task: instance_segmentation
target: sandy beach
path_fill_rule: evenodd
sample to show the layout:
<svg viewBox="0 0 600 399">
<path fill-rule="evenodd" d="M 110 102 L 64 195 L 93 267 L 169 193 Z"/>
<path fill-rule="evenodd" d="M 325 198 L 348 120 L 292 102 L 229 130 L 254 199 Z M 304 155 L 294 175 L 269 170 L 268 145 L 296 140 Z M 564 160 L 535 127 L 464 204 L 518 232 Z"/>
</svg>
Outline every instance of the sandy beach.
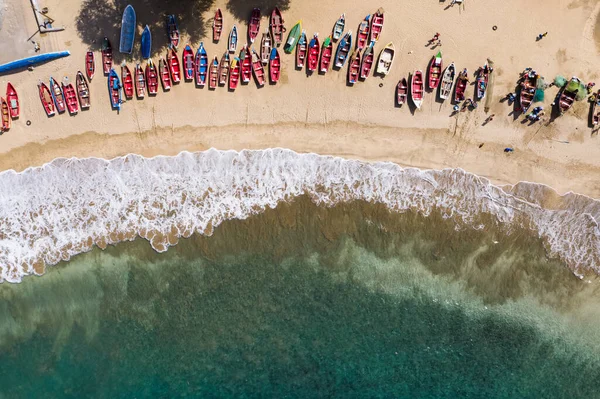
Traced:
<svg viewBox="0 0 600 399">
<path fill-rule="evenodd" d="M 497 3 L 469 0 L 449 8 L 450 0 L 443 2 L 433 0 L 401 2 L 383 0 L 378 3 L 294 1 L 260 1 L 255 4 L 238 1 L 198 1 L 191 11 L 178 4 L 172 12 L 163 3 L 155 8 L 139 0 L 130 1 L 137 11 L 138 31 L 136 47 L 144 24 L 153 26 L 153 59 L 165 54 L 164 13 L 181 12 L 180 29 L 194 49 L 203 41 L 210 57 L 221 56 L 226 46 L 226 35 L 235 22 L 245 43 L 247 17 L 253 5 L 263 8 L 262 31 L 269 25 L 266 15 L 274 5 L 281 7 L 288 30 L 300 18 L 309 36 L 316 31 L 326 38 L 342 11 L 347 15 L 346 29 L 355 32 L 361 19 L 381 6 L 385 9 L 386 22 L 376 52 L 391 40 L 398 51 L 390 74 L 386 78 L 372 77 L 351 87 L 346 85 L 346 69 L 310 76 L 294 69 L 294 55 L 282 55 L 283 70 L 280 83 L 258 88 L 253 81 L 231 93 L 221 86 L 215 91 L 196 88 L 193 83 L 181 83 L 165 94 L 161 88 L 157 97 L 126 101 L 119 113 L 110 109 L 105 77 L 98 71 L 91 83 L 92 108 L 73 117 L 64 114 L 46 118 L 38 96 L 37 81 L 68 76 L 73 81 L 78 70 L 84 70 L 84 55 L 88 48 L 98 49 L 103 36 L 109 36 L 117 54 L 121 8 L 93 0 L 46 0 L 39 5 L 48 8 L 55 26 L 65 26 L 65 31 L 32 36 L 44 51 L 70 50 L 71 56 L 18 73 L 0 76 L 0 87 L 11 81 L 20 94 L 22 113 L 9 132 L 0 137 L 0 170 L 14 169 L 18 171 L 43 164 L 57 157 L 114 157 L 134 152 L 145 156 L 176 154 L 184 150 L 194 151 L 214 147 L 218 149 L 258 149 L 274 147 L 367 160 L 381 160 L 422 168 L 462 168 L 503 185 L 529 181 L 547 184 L 562 193 L 572 191 L 600 198 L 600 141 L 588 124 L 589 102 L 578 101 L 568 113 L 554 120 L 528 124 L 505 102 L 500 101 L 505 94 L 515 90 L 515 83 L 524 67 L 533 67 L 550 83 L 558 73 L 568 78 L 575 74 L 586 83 L 599 78 L 600 52 L 600 3 L 592 0 L 508 1 Z M 482 107 L 453 116 L 451 102 L 437 103 L 434 93 L 427 93 L 422 110 L 395 107 L 394 97 L 396 82 L 416 69 L 425 70 L 430 59 L 440 49 L 446 63 L 454 61 L 459 69 L 468 68 L 470 75 L 489 58 L 495 62 L 495 89 L 488 113 Z M 19 47 L 19 56 L 34 54 L 33 43 L 18 43 L 36 30 L 33 12 L 28 0 L 6 0 L 0 18 L 0 48 Z M 219 43 L 212 43 L 211 20 L 217 7 L 224 12 L 224 34 Z M 441 32 L 442 45 L 434 49 L 425 45 L 435 32 Z M 549 109 L 558 89 L 546 89 L 545 107 Z M 127 61 L 130 66 L 141 60 L 138 47 Z M 549 35 L 536 42 L 537 34 L 549 31 Z M 491 123 L 482 125 L 490 114 L 497 115 Z M 9 61 L 11 57 L 4 50 L 1 62 Z M 512 146 L 514 153 L 504 154 L 503 148 Z M 474 86 L 468 87 L 467 97 L 473 97 Z M 114 54 L 117 67 L 123 55 Z M 16 24 L 15 15 L 21 15 L 23 22 Z"/>
</svg>

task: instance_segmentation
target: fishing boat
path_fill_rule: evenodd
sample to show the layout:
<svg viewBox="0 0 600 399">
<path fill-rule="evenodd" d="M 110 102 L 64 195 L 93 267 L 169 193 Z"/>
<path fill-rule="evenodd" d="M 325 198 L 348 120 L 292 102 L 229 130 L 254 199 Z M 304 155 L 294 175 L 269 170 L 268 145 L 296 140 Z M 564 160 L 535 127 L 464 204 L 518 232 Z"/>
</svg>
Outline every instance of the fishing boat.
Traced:
<svg viewBox="0 0 600 399">
<path fill-rule="evenodd" d="M 70 55 L 70 51 L 59 51 L 57 52 L 53 52 L 41 54 L 36 55 L 8 62 L 4 64 L 0 65 L 0 74 L 8 73 L 15 70 L 27 68 L 42 62 L 48 62 L 60 58 L 65 57 Z"/>
<path fill-rule="evenodd" d="M 442 76 L 440 88 L 439 96 L 441 100 L 445 100 L 451 95 L 455 74 L 455 67 L 454 63 L 450 63 L 446 68 Z"/>
<path fill-rule="evenodd" d="M 572 77 L 571 79 L 562 90 L 560 94 L 558 104 L 560 113 L 562 114 L 567 111 L 571 108 L 576 98 L 579 89 L 581 85 L 580 79 L 576 77 Z"/>
<path fill-rule="evenodd" d="M 48 117 L 52 117 L 55 113 L 55 109 L 53 100 L 50 91 L 48 87 L 44 82 L 38 81 L 38 86 L 40 99 L 42 103 L 44 109 Z"/>
<path fill-rule="evenodd" d="M 468 71 L 465 67 L 465 69 L 459 73 L 456 84 L 455 88 L 454 101 L 457 103 L 461 102 L 465 100 L 465 93 L 468 83 Z"/>
<path fill-rule="evenodd" d="M 369 46 L 368 46 L 363 54 L 361 66 L 360 71 L 360 79 L 364 80 L 368 78 L 374 62 L 374 46 L 375 42 L 371 42 Z"/>
<path fill-rule="evenodd" d="M 339 68 L 343 67 L 347 59 L 349 54 L 352 47 L 352 32 L 350 31 L 344 35 L 342 39 L 339 43 L 336 51 L 335 58 L 335 67 Z"/>
<path fill-rule="evenodd" d="M 370 28 L 370 21 L 371 15 L 367 15 L 364 20 L 360 24 L 357 33 L 357 38 L 356 49 L 363 49 L 367 44 L 369 38 Z"/>
<path fill-rule="evenodd" d="M 246 44 L 242 50 L 240 54 L 241 66 L 241 71 L 242 83 L 247 83 L 251 80 L 252 74 L 252 55 Z"/>
<path fill-rule="evenodd" d="M 213 89 L 212 90 L 216 89 L 219 77 L 218 74 L 219 65 L 219 61 L 217 56 L 215 56 L 211 63 L 209 70 L 209 89 Z"/>
<path fill-rule="evenodd" d="M 172 47 L 168 55 L 168 60 L 167 58 L 170 74 L 171 72 L 171 80 L 173 84 L 181 82 L 181 68 L 177 54 L 174 47 Z"/>
<path fill-rule="evenodd" d="M 519 96 L 521 112 L 525 114 L 530 107 L 533 101 L 537 86 L 537 79 L 536 74 L 529 72 L 531 73 L 527 74 L 520 85 L 520 96 Z"/>
<path fill-rule="evenodd" d="M 62 114 L 65 110 L 65 104 L 62 90 L 59 84 L 51 77 L 50 78 L 50 88 L 53 100 L 55 104 L 57 112 Z"/>
<path fill-rule="evenodd" d="M 320 73 L 326 73 L 329 69 L 331 62 L 333 54 L 333 44 L 332 37 L 328 36 L 324 41 L 322 47 L 319 68 Z"/>
<path fill-rule="evenodd" d="M 229 53 L 225 52 L 223 55 L 219 64 L 219 69 L 218 73 L 219 77 L 219 85 L 225 85 L 227 82 L 227 80 L 229 72 L 230 64 L 230 60 Z"/>
<path fill-rule="evenodd" d="M 158 72 L 156 67 L 152 60 L 153 59 L 149 59 L 145 69 L 145 74 L 147 87 L 149 95 L 156 95 L 158 91 Z"/>
<path fill-rule="evenodd" d="M 390 41 L 385 47 L 379 54 L 379 59 L 376 71 L 378 74 L 387 75 L 390 71 L 395 54 L 395 49 L 394 45 Z"/>
<path fill-rule="evenodd" d="M 361 50 L 357 48 L 352 54 L 349 59 L 348 74 L 348 84 L 355 84 L 358 80 L 360 70 L 361 56 Z"/>
<path fill-rule="evenodd" d="M 95 73 L 95 55 L 93 51 L 87 51 L 85 61 L 85 66 L 86 76 L 88 77 L 89 81 L 91 81 Z"/>
<path fill-rule="evenodd" d="M 213 41 L 217 43 L 220 39 L 223 28 L 223 16 L 220 8 L 218 8 L 213 19 Z"/>
<path fill-rule="evenodd" d="M 252 68 L 256 82 L 258 86 L 263 86 L 265 82 L 265 73 L 263 65 L 256 51 L 253 48 L 252 53 Z"/>
<path fill-rule="evenodd" d="M 307 64 L 307 68 L 309 72 L 313 72 L 317 69 L 318 65 L 320 49 L 320 45 L 318 37 L 318 33 L 315 33 L 313 37 L 310 41 L 308 45 Z"/>
<path fill-rule="evenodd" d="M 207 76 L 208 72 L 208 58 L 207 53 L 204 46 L 202 41 L 196 53 L 194 62 L 195 78 L 195 82 L 196 86 L 203 87 L 206 83 Z"/>
<path fill-rule="evenodd" d="M 306 60 L 307 52 L 307 40 L 305 31 L 303 30 L 301 34 L 300 38 L 297 43 L 296 50 L 296 68 L 300 69 L 304 68 Z"/>
<path fill-rule="evenodd" d="M 13 85 L 8 81 L 6 91 L 6 99 L 9 106 L 10 115 L 12 119 L 17 119 L 20 114 L 20 107 L 18 95 Z"/>
<path fill-rule="evenodd" d="M 150 29 L 148 25 L 146 25 L 142 33 L 141 38 L 141 50 L 142 58 L 145 59 L 149 59 L 151 55 L 151 52 L 152 38 Z"/>
<path fill-rule="evenodd" d="M 167 30 L 171 46 L 176 48 L 179 44 L 180 36 L 177 24 L 175 15 L 168 15 L 167 18 Z"/>
<path fill-rule="evenodd" d="M 381 8 L 379 8 L 376 13 L 372 16 L 370 28 L 370 35 L 369 42 L 375 42 L 379 40 L 383 28 L 384 20 L 384 10 Z"/>
<path fill-rule="evenodd" d="M 600 89 L 596 94 L 594 100 L 591 105 L 592 109 L 591 108 L 592 120 L 592 124 L 595 126 L 599 124 L 600 120 L 600 110 L 596 112 L 596 108 L 600 105 Z"/>
<path fill-rule="evenodd" d="M 68 78 L 65 77 L 62 83 L 62 88 L 66 106 L 70 115 L 74 115 L 78 113 L 79 109 L 79 104 L 77 98 L 77 93 L 73 85 L 69 82 Z"/>
<path fill-rule="evenodd" d="M 238 36 L 237 29 L 236 25 L 235 24 L 230 32 L 228 40 L 228 50 L 230 53 L 234 53 L 237 49 Z"/>
<path fill-rule="evenodd" d="M 90 108 L 90 97 L 89 86 L 82 72 L 78 71 L 76 77 L 76 81 L 77 93 L 79 100 L 80 105 L 82 110 Z"/>
<path fill-rule="evenodd" d="M 145 97 L 146 87 L 146 80 L 144 74 L 144 72 L 140 64 L 138 63 L 135 68 L 134 77 L 136 93 L 136 98 L 141 99 Z"/>
<path fill-rule="evenodd" d="M 301 19 L 292 27 L 289 34 L 284 47 L 284 52 L 290 55 L 295 48 L 301 35 L 304 31 L 302 29 Z"/>
<path fill-rule="evenodd" d="M 136 16 L 135 11 L 131 5 L 127 5 L 123 12 L 121 24 L 121 30 L 119 52 L 127 54 L 131 54 L 133 48 L 136 28 Z"/>
<path fill-rule="evenodd" d="M 275 46 L 271 51 L 269 63 L 269 74 L 271 83 L 276 83 L 279 81 L 281 69 L 281 62 L 279 52 Z"/>
<path fill-rule="evenodd" d="M 345 26 L 345 14 L 342 14 L 339 19 L 335 22 L 332 32 L 332 39 L 335 41 L 339 40 L 343 33 Z"/>
<path fill-rule="evenodd" d="M 2 123 L 0 132 L 5 132 L 9 130 L 11 126 L 11 121 L 9 109 L 7 101 L 2 97 L 0 97 L 1 120 Z"/>
<path fill-rule="evenodd" d="M 408 86 L 407 79 L 403 78 L 398 82 L 396 92 L 396 102 L 398 106 L 402 106 L 407 100 L 408 96 Z"/>
<path fill-rule="evenodd" d="M 239 82 L 240 76 L 240 72 L 241 62 L 240 58 L 236 57 L 235 56 L 231 63 L 230 67 L 229 80 L 229 84 L 228 86 L 230 91 L 234 91 L 236 89 Z"/>
<path fill-rule="evenodd" d="M 271 43 L 271 39 L 269 31 L 267 31 L 262 35 L 261 44 L 261 48 L 260 55 L 263 65 L 267 65 L 268 64 L 272 46 Z"/>
<path fill-rule="evenodd" d="M 412 76 L 411 85 L 411 98 L 413 103 L 417 109 L 420 109 L 423 103 L 424 89 L 423 72 L 417 69 Z"/>
<path fill-rule="evenodd" d="M 488 64 L 486 63 L 483 67 L 479 69 L 478 74 L 476 81 L 476 96 L 477 100 L 482 100 L 485 95 L 487 87 L 488 80 L 489 74 Z"/>
<path fill-rule="evenodd" d="M 120 110 L 121 106 L 121 88 L 118 75 L 114 69 L 109 70 L 108 84 L 109 96 L 111 103 L 112 108 L 115 109 Z"/>
<path fill-rule="evenodd" d="M 435 56 L 433 56 L 431 60 L 429 65 L 428 78 L 428 87 L 432 90 L 437 88 L 440 82 L 442 73 L 442 55 L 439 51 Z"/>
<path fill-rule="evenodd" d="M 108 38 L 104 37 L 101 49 L 103 66 L 103 71 L 106 76 L 112 68 L 112 47 Z"/>
<path fill-rule="evenodd" d="M 124 94 L 127 99 L 131 99 L 134 94 L 134 90 L 133 77 L 127 65 L 123 64 L 121 67 L 121 80 Z"/>
<path fill-rule="evenodd" d="M 184 74 L 184 78 L 187 82 L 194 78 L 194 54 L 191 47 L 187 44 L 183 51 L 182 56 L 182 62 Z"/>
<path fill-rule="evenodd" d="M 251 44 L 252 43 L 253 43 L 258 34 L 260 27 L 260 21 L 261 17 L 260 10 L 259 8 L 254 8 L 252 11 L 248 27 L 248 36 Z"/>
<path fill-rule="evenodd" d="M 159 72 L 164 92 L 165 91 L 169 91 L 172 85 L 171 80 L 171 78 L 166 60 L 162 57 L 159 61 Z"/>
<path fill-rule="evenodd" d="M 270 30 L 273 40 L 275 47 L 280 45 L 283 41 L 283 33 L 285 32 L 284 21 L 282 14 L 278 7 L 275 7 L 271 13 L 270 24 Z"/>
</svg>

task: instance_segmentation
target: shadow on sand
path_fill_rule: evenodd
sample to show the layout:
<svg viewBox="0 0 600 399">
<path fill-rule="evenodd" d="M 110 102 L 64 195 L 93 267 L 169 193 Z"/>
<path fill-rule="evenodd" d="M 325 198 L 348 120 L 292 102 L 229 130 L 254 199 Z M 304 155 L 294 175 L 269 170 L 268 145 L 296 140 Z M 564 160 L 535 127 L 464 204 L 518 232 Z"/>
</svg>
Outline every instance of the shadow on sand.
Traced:
<svg viewBox="0 0 600 399">
<path fill-rule="evenodd" d="M 262 17 L 269 17 L 272 10 L 277 6 L 283 14 L 288 8 L 289 10 L 290 0 L 228 0 L 226 7 L 227 11 L 231 13 L 234 17 L 240 21 L 245 22 L 249 20 L 251 13 L 254 8 L 260 8 Z M 261 21 L 261 33 L 268 25 L 262 26 L 265 21 Z M 286 21 L 286 25 L 291 26 L 292 21 Z M 283 19 L 286 20 L 285 15 L 283 15 Z"/>
</svg>

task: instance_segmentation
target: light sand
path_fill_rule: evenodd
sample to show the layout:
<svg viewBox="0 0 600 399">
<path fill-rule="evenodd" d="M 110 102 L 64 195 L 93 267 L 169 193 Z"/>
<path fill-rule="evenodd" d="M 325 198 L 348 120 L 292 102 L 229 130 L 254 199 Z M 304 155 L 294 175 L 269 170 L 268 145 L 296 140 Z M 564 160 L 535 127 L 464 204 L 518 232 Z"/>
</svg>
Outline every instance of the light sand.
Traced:
<svg viewBox="0 0 600 399">
<path fill-rule="evenodd" d="M 76 20 L 81 2 L 74 0 L 47 0 L 42 4 L 66 31 L 34 37 L 45 51 L 69 49 L 73 56 L 37 67 L 34 71 L 0 77 L 0 88 L 10 79 L 21 96 L 22 115 L 10 131 L 0 137 L 0 169 L 22 169 L 47 162 L 57 157 L 94 156 L 109 158 L 129 153 L 171 155 L 183 150 L 285 147 L 302 152 L 312 152 L 372 160 L 385 160 L 423 168 L 461 167 L 499 183 L 514 183 L 525 180 L 548 184 L 561 192 L 573 191 L 600 198 L 600 142 L 588 125 L 589 103 L 577 102 L 571 111 L 550 123 L 529 125 L 514 117 L 512 107 L 500 102 L 500 97 L 514 89 L 518 73 L 530 65 L 550 81 L 558 74 L 579 76 L 585 82 L 598 79 L 600 60 L 596 35 L 600 3 L 593 0 L 507 0 L 500 2 L 465 0 L 464 6 L 445 9 L 451 0 L 441 3 L 436 0 L 384 1 L 368 6 L 360 2 L 325 2 L 292 0 L 284 15 L 288 29 L 301 17 L 308 34 L 318 31 L 322 39 L 328 34 L 340 13 L 346 12 L 348 28 L 355 32 L 361 19 L 381 6 L 386 10 L 386 21 L 377 52 L 389 41 L 393 41 L 398 52 L 390 75 L 384 79 L 372 77 L 352 88 L 346 85 L 346 69 L 308 77 L 305 72 L 293 70 L 293 55 L 282 55 L 284 70 L 279 84 L 258 89 L 253 82 L 231 93 L 221 87 L 214 92 L 195 88 L 192 83 L 181 83 L 168 93 L 160 92 L 157 97 L 128 101 L 119 114 L 110 108 L 105 79 L 99 70 L 91 84 L 92 108 L 72 118 L 64 114 L 47 119 L 39 100 L 36 84 L 38 79 L 70 77 L 74 81 L 76 71 L 84 68 L 84 55 L 88 45 L 82 42 L 76 31 Z M 450 117 L 452 104 L 435 102 L 433 93 L 427 93 L 422 109 L 413 113 L 406 105 L 402 109 L 394 107 L 394 88 L 399 79 L 417 68 L 424 70 L 435 51 L 424 45 L 436 31 L 440 32 L 445 64 L 453 60 L 459 68 L 467 67 L 471 73 L 489 57 L 495 62 L 496 81 L 491 109 L 487 115 L 482 108 Z M 204 38 L 209 56 L 222 55 L 233 20 L 225 1 L 216 1 L 204 15 L 206 34 L 210 35 L 210 19 L 218 6 L 224 11 L 225 29 L 220 44 L 214 44 L 211 37 Z M 24 6 L 26 0 L 6 0 L 8 4 L 17 2 L 27 13 L 28 24 L 35 26 L 32 12 Z M 554 99 L 556 87 L 546 91 L 546 109 Z M 242 37 L 245 42 L 246 21 L 236 21 Z M 497 117 L 485 127 L 481 123 L 493 112 Z M 549 35 L 539 42 L 534 41 L 537 34 L 548 31 Z M 0 37 L 4 41 L 7 22 L 3 21 Z M 503 147 L 515 147 L 515 153 L 504 154 Z M 162 22 L 163 16 L 156 13 L 154 22 Z M 163 31 L 154 29 L 154 38 L 163 35 Z M 118 31 L 111 30 L 107 35 L 118 38 Z M 261 31 L 269 25 L 263 17 Z M 470 85 L 467 96 L 474 95 Z M 101 66 L 98 52 L 97 69 Z"/>
</svg>

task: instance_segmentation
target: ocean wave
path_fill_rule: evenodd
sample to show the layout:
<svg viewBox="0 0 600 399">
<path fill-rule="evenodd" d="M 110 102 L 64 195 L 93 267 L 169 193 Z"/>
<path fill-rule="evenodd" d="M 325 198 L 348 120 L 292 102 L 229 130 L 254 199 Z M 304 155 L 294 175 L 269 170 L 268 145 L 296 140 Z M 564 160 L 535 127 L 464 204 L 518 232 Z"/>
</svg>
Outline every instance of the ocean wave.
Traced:
<svg viewBox="0 0 600 399">
<path fill-rule="evenodd" d="M 551 257 L 559 257 L 580 277 L 587 271 L 600 272 L 600 235 L 597 222 L 600 218 L 600 202 L 586 196 L 570 193 L 561 196 L 545 185 L 523 182 L 513 186 L 497 187 L 488 180 L 460 169 L 428 170 L 405 168 L 386 162 L 370 163 L 314 154 L 299 154 L 290 150 L 280 149 L 235 152 L 212 150 L 197 153 L 183 152 L 173 157 L 160 156 L 152 158 L 133 155 L 107 160 L 95 158 L 79 159 L 57 159 L 41 167 L 30 168 L 20 173 L 9 171 L 0 173 L 0 282 L 20 282 L 25 275 L 42 273 L 45 265 L 52 265 L 93 248 L 144 236 L 159 253 L 165 251 L 181 237 L 188 237 L 194 233 L 209 234 L 223 221 L 235 218 L 242 219 L 302 195 L 308 195 L 315 203 L 328 206 L 347 201 L 362 200 L 385 204 L 390 210 L 398 212 L 415 211 L 426 216 L 435 211 L 456 221 L 458 227 L 484 228 L 491 223 L 505 229 L 526 228 L 539 235 Z"/>
</svg>

